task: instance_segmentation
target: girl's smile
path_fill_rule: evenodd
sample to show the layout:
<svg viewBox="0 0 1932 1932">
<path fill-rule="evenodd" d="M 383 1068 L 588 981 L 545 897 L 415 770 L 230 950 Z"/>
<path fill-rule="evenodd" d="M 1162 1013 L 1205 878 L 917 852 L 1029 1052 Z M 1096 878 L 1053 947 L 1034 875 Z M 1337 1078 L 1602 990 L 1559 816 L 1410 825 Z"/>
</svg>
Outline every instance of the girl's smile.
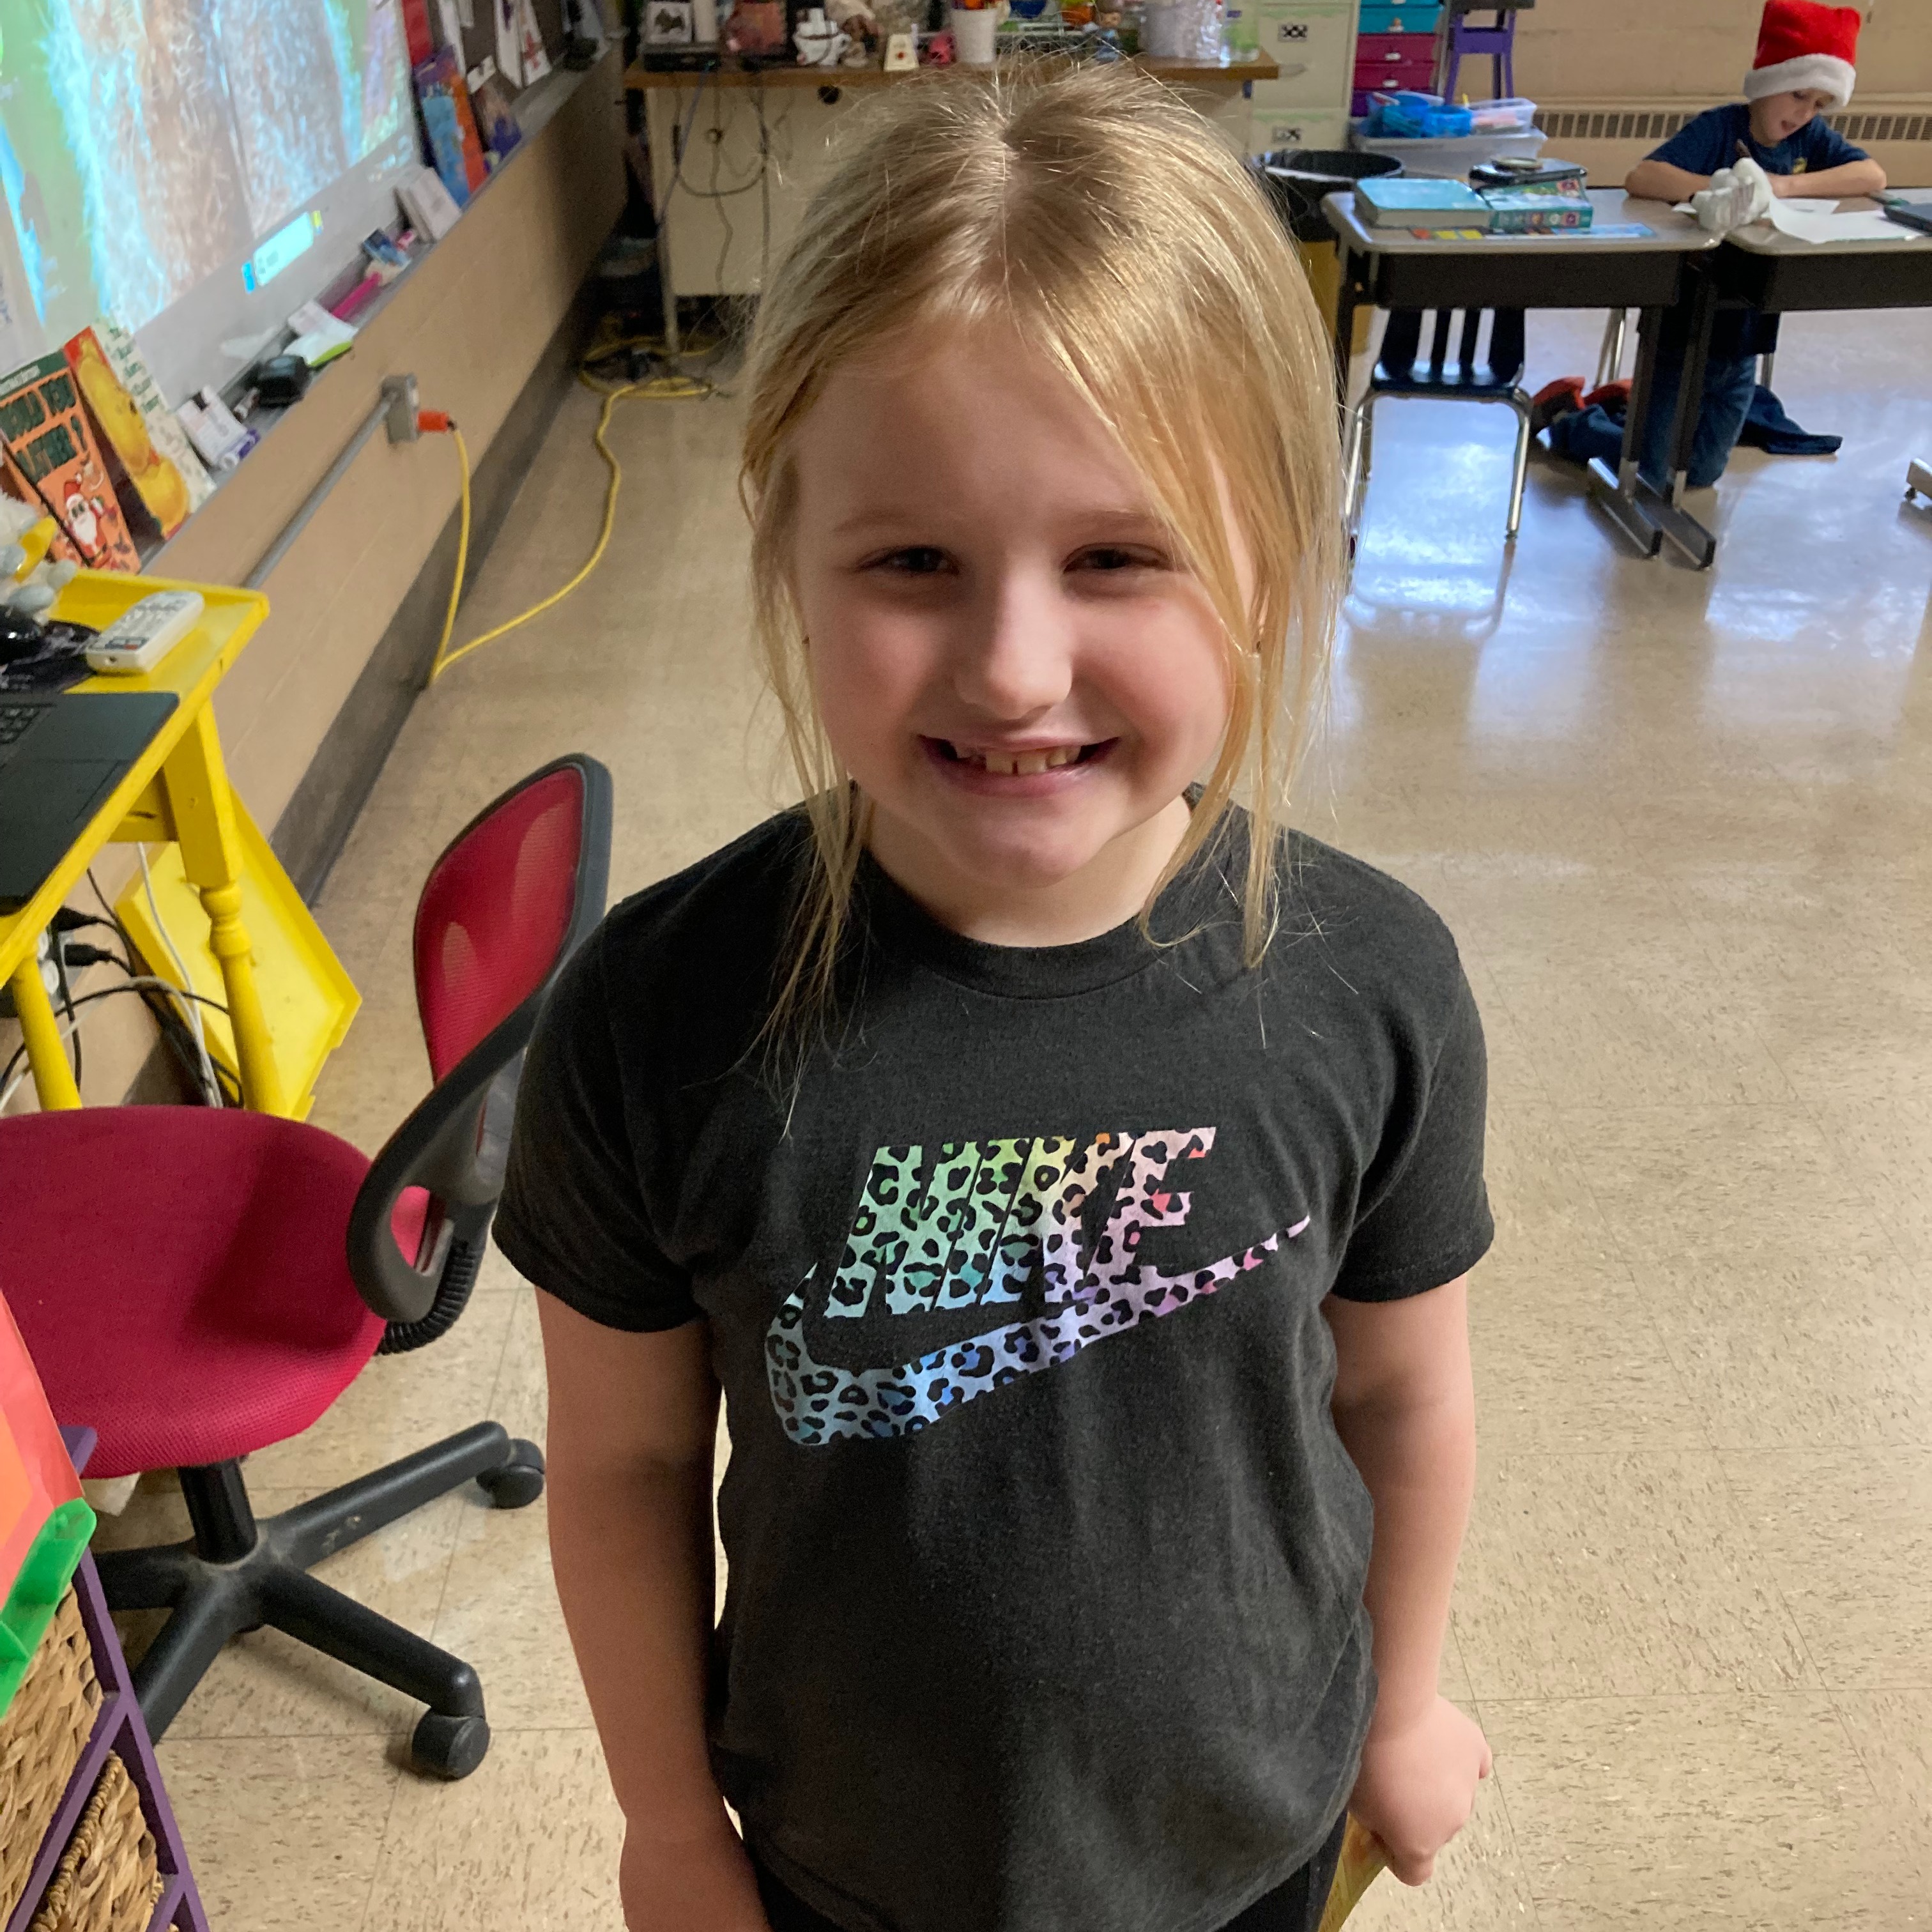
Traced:
<svg viewBox="0 0 1932 1932">
<path fill-rule="evenodd" d="M 1228 715 L 1228 652 L 1220 623 L 1130 461 L 1066 376 L 1004 323 L 932 334 L 906 353 L 839 367 L 797 430 L 794 592 L 809 646 L 814 690 L 827 736 L 872 808 L 872 848 L 880 862 L 941 920 L 972 936 L 1016 945 L 1064 943 L 1106 931 L 1135 916 L 1186 832 L 1185 788 L 1214 760 Z"/>
</svg>

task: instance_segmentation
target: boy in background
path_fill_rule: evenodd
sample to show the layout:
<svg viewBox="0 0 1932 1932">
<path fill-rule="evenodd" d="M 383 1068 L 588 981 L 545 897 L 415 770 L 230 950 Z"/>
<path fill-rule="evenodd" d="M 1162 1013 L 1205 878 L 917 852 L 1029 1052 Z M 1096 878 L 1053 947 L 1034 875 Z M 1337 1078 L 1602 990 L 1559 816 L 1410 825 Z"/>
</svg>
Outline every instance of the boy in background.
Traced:
<svg viewBox="0 0 1932 1932">
<path fill-rule="evenodd" d="M 1704 227 L 1718 234 L 1762 217 L 1777 197 L 1840 197 L 1876 194 L 1886 185 L 1883 169 L 1818 116 L 1847 104 L 1853 91 L 1859 11 L 1808 0 L 1766 0 L 1754 65 L 1744 82 L 1745 100 L 1707 109 L 1630 171 L 1624 185 L 1630 196 L 1675 203 L 1690 200 Z M 1737 442 L 1755 394 L 1757 358 L 1775 349 L 1777 317 L 1744 311 L 1721 311 L 1715 318 L 1686 482 L 1692 488 L 1714 485 Z M 1538 427 L 1548 426 L 1551 451 L 1583 463 L 1600 456 L 1614 466 L 1622 449 L 1622 427 L 1600 406 L 1582 407 L 1582 381 L 1565 377 L 1545 387 L 1533 400 Z M 1684 317 L 1675 311 L 1666 319 L 1639 456 L 1642 475 L 1660 488 L 1669 470 L 1668 442 L 1687 347 Z"/>
</svg>

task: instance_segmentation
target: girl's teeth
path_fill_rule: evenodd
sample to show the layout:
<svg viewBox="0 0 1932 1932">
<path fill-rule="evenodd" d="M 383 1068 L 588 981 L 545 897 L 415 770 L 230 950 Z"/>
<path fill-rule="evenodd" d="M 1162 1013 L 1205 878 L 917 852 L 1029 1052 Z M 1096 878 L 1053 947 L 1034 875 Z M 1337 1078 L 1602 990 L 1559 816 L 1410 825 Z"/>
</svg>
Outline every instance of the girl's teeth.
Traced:
<svg viewBox="0 0 1932 1932">
<path fill-rule="evenodd" d="M 955 754 L 964 761 L 977 763 L 991 774 L 1004 776 L 1032 776 L 1070 764 L 1078 758 L 1080 747 L 1066 745 L 1045 751 L 1006 754 L 995 751 L 962 752 L 955 746 Z"/>
</svg>

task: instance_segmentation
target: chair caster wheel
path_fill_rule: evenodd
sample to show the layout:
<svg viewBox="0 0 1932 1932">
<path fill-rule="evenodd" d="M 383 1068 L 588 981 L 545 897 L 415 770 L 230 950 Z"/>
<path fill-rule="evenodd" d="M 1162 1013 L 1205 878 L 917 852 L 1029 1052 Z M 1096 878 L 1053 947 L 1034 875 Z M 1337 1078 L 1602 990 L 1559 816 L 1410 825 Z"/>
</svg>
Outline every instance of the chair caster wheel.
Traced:
<svg viewBox="0 0 1932 1932">
<path fill-rule="evenodd" d="M 496 1468 L 484 1473 L 476 1479 L 496 1508 L 508 1510 L 525 1508 L 542 1496 L 545 1479 L 545 1465 L 542 1452 L 535 1444 L 520 1439 L 512 1440 L 507 1460 Z"/>
<path fill-rule="evenodd" d="M 480 1766 L 488 1749 L 491 1735 L 486 1720 L 481 1716 L 453 1718 L 430 1712 L 420 1720 L 411 1740 L 411 1759 L 414 1768 L 422 1773 L 452 1781 L 467 1777 Z"/>
</svg>

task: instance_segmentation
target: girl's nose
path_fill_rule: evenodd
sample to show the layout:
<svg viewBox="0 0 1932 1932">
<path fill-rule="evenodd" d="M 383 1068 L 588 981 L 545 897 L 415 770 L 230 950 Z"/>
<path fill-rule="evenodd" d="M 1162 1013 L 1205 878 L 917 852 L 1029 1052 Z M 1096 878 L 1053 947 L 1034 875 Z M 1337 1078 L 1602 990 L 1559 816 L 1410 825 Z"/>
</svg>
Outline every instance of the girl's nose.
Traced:
<svg viewBox="0 0 1932 1932">
<path fill-rule="evenodd" d="M 1019 722 L 1042 712 L 1065 699 L 1072 688 L 1074 640 L 1069 614 L 1054 584 L 1035 581 L 1030 573 L 1016 572 L 992 578 L 974 603 L 958 637 L 953 674 L 956 689 L 974 707 L 1005 722 Z"/>
</svg>

